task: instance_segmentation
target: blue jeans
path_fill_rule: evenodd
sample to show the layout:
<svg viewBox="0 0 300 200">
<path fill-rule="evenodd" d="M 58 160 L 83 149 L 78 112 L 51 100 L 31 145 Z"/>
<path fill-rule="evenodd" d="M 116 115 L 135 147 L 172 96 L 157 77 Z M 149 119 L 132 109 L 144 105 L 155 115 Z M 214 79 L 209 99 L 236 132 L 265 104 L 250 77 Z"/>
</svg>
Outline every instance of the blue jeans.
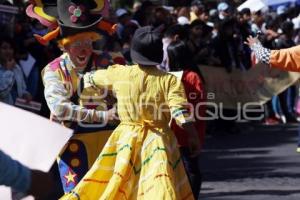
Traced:
<svg viewBox="0 0 300 200">
<path fill-rule="evenodd" d="M 294 109 L 296 100 L 296 87 L 293 85 L 286 89 L 283 93 L 279 94 L 279 100 L 278 100 L 283 114 L 286 116 L 288 116 L 290 114 L 294 113 Z"/>
<path fill-rule="evenodd" d="M 298 132 L 298 147 L 300 147 L 300 127 L 299 125 Z"/>
</svg>

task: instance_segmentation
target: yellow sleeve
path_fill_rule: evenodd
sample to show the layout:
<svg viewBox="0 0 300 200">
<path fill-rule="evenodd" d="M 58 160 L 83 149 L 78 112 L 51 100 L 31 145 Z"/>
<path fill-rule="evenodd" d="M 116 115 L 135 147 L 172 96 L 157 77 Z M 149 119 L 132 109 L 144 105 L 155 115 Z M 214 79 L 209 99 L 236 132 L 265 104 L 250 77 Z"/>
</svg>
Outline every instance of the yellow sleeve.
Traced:
<svg viewBox="0 0 300 200">
<path fill-rule="evenodd" d="M 93 72 L 89 72 L 84 75 L 84 80 L 85 88 L 91 87 L 106 88 L 110 90 L 111 90 L 113 85 L 116 81 L 120 80 L 121 76 L 120 75 L 125 68 L 126 67 L 124 67 L 120 65 L 115 65 L 111 66 L 106 69 L 97 70 Z"/>
<path fill-rule="evenodd" d="M 92 74 L 91 80 L 94 86 L 101 88 L 105 88 L 106 87 L 111 88 L 111 87 L 113 84 L 112 80 L 110 79 L 108 69 L 104 70 L 100 70 L 94 71 L 96 72 Z"/>
<path fill-rule="evenodd" d="M 183 85 L 182 84 L 180 80 L 176 77 L 170 74 L 170 78 L 168 82 L 167 91 L 167 100 L 169 107 L 171 111 L 172 118 L 176 120 L 177 123 L 182 124 L 193 121 L 193 119 L 187 107 L 188 104 Z"/>
<path fill-rule="evenodd" d="M 274 67 L 289 71 L 293 71 L 300 72 L 300 45 L 296 46 L 291 48 L 278 50 L 273 50 L 271 51 L 270 60 L 270 65 Z"/>
</svg>

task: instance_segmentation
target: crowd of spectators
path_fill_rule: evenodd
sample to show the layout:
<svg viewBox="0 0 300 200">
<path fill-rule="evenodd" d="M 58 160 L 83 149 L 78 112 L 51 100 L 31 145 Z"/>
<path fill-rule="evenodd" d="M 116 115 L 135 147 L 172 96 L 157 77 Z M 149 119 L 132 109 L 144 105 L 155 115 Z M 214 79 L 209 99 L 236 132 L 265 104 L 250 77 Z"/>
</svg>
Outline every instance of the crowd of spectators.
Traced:
<svg viewBox="0 0 300 200">
<path fill-rule="evenodd" d="M 171 7 L 155 4 L 150 1 L 135 2 L 132 8 L 121 8 L 111 9 L 109 20 L 119 25 L 116 32 L 113 36 L 104 35 L 105 39 L 94 45 L 98 50 L 122 52 L 129 65 L 132 61 L 130 55 L 131 38 L 138 27 L 151 25 L 162 29 L 164 34 L 164 52 L 172 41 L 182 41 L 187 44 L 193 56 L 193 62 L 199 66 L 206 65 L 225 68 L 226 72 L 230 74 L 235 68 L 246 72 L 252 67 L 254 63 L 250 48 L 243 43 L 249 35 L 255 36 L 259 35 L 264 46 L 273 49 L 287 48 L 300 43 L 300 7 L 296 5 L 282 5 L 275 8 L 269 8 L 268 12 L 258 11 L 252 13 L 248 7 L 239 11 L 228 1 L 219 1 L 215 4 L 205 3 L 206 1 L 195 0 L 185 7 Z M 0 19 L 1 36 L 0 43 L 0 100 L 12 104 L 19 98 L 40 102 L 43 106 L 39 112 L 42 116 L 49 117 L 49 112 L 43 94 L 43 86 L 40 75 L 44 66 L 60 54 L 60 49 L 52 42 L 46 46 L 41 45 L 34 39 L 33 34 L 44 35 L 48 30 L 38 22 L 25 15 L 26 3 L 17 2 L 18 14 L 1 12 Z M 269 124 L 296 121 L 298 115 L 296 105 L 299 92 L 297 86 L 292 86 L 278 96 L 275 96 L 265 107 L 265 123 Z M 167 53 L 163 62 L 159 67 L 164 71 L 169 71 Z M 2 1 L 2 5 L 13 6 L 8 2 Z"/>
</svg>

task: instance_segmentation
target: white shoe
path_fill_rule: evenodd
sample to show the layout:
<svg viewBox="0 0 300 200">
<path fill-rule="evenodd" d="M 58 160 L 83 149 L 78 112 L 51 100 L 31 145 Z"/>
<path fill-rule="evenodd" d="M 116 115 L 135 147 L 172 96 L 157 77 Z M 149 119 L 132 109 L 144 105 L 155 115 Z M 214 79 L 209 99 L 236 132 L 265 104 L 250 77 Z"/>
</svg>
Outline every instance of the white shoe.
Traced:
<svg viewBox="0 0 300 200">
<path fill-rule="evenodd" d="M 282 116 L 281 114 L 280 119 L 283 124 L 286 124 L 287 122 L 287 120 L 285 116 L 283 114 Z"/>
</svg>

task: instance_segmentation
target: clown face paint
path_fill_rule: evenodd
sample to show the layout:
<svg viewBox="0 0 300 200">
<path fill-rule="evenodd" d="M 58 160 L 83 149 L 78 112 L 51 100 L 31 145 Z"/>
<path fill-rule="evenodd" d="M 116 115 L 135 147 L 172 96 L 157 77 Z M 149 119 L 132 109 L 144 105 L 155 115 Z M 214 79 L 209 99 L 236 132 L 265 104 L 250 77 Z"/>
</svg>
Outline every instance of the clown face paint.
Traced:
<svg viewBox="0 0 300 200">
<path fill-rule="evenodd" d="M 69 55 L 71 60 L 77 69 L 78 68 L 85 68 L 87 65 L 90 58 L 92 54 L 93 49 L 92 44 L 92 40 L 88 39 L 78 39 L 78 40 L 66 46 L 66 51 Z"/>
</svg>

